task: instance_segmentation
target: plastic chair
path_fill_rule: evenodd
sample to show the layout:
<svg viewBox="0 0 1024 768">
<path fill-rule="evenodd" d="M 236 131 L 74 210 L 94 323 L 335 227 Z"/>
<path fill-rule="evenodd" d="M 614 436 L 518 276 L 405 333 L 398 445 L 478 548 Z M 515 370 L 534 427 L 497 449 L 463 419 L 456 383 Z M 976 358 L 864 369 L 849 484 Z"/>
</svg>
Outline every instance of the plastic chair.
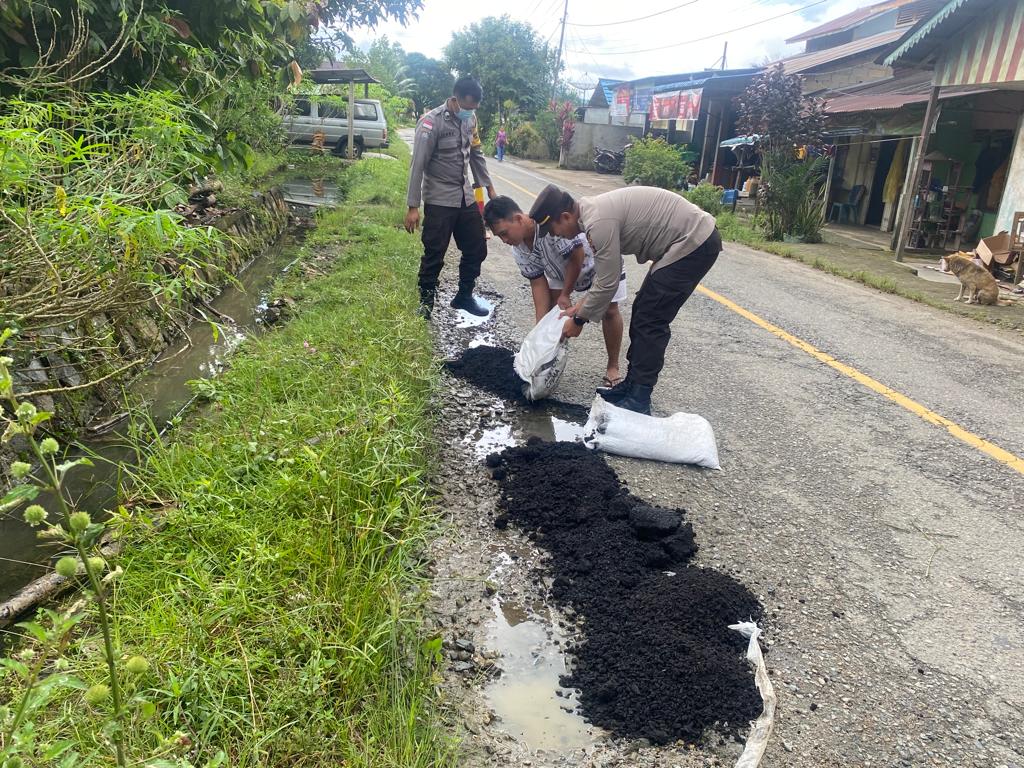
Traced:
<svg viewBox="0 0 1024 768">
<path fill-rule="evenodd" d="M 853 187 L 850 191 L 846 202 L 833 203 L 829 219 L 839 223 L 843 223 L 844 218 L 851 223 L 859 217 L 859 207 L 867 188 L 863 185 L 858 185 Z"/>
<path fill-rule="evenodd" d="M 723 206 L 731 205 L 732 211 L 735 212 L 738 200 L 739 192 L 737 189 L 728 189 L 723 191 L 721 202 Z"/>
</svg>

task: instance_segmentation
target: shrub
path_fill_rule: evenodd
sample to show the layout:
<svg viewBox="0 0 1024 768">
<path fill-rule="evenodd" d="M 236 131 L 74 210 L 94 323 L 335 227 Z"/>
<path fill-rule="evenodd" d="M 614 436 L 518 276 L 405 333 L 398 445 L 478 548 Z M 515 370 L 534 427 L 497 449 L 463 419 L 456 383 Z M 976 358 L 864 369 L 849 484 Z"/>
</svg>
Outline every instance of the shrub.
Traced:
<svg viewBox="0 0 1024 768">
<path fill-rule="evenodd" d="M 509 135 L 508 150 L 510 154 L 528 159 L 541 160 L 548 160 L 552 158 L 547 144 L 533 123 L 524 123 L 519 126 Z"/>
<path fill-rule="evenodd" d="M 625 182 L 672 189 L 678 189 L 691 171 L 690 167 L 683 159 L 680 150 L 660 138 L 638 139 L 626 152 L 623 175 Z"/>
<path fill-rule="evenodd" d="M 822 212 L 824 179 L 828 165 L 826 157 L 802 161 L 796 160 L 789 151 L 764 153 L 762 165 L 762 180 L 759 186 L 758 195 L 762 211 L 761 227 L 768 240 L 782 240 L 787 235 L 806 242 L 821 242 L 820 231 L 824 223 Z"/>
<path fill-rule="evenodd" d="M 682 196 L 705 211 L 716 217 L 722 212 L 722 205 L 721 200 L 723 192 L 723 188 L 706 182 L 701 182 L 693 189 L 682 193 Z"/>
<path fill-rule="evenodd" d="M 217 127 L 217 140 L 229 144 L 228 138 L 233 137 L 260 152 L 280 152 L 287 144 L 287 137 L 281 116 L 273 108 L 275 80 L 269 78 L 255 81 L 240 80 L 234 88 L 226 89 L 226 97 L 210 115 Z"/>
<path fill-rule="evenodd" d="M 539 112 L 533 123 L 533 124 L 543 141 L 548 159 L 558 158 L 561 137 L 561 127 L 554 112 L 547 110 Z"/>
</svg>

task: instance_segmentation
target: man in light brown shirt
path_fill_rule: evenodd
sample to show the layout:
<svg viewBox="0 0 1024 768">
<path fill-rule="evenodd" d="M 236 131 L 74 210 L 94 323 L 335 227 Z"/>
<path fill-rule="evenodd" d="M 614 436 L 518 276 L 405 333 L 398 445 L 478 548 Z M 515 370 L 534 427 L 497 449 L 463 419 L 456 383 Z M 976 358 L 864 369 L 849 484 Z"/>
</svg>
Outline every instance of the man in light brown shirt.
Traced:
<svg viewBox="0 0 1024 768">
<path fill-rule="evenodd" d="M 723 246 L 713 217 L 672 191 L 652 187 L 632 186 L 577 201 L 555 185 L 548 185 L 538 196 L 530 213 L 542 233 L 571 238 L 585 232 L 595 253 L 595 278 L 583 302 L 563 313 L 567 318 L 563 331 L 566 337 L 579 336 L 585 323 L 602 318 L 618 286 L 622 254 L 634 254 L 639 263 L 651 262 L 650 270 L 634 300 L 629 331 L 628 372 L 623 382 L 614 387 L 597 389 L 604 399 L 626 409 L 649 414 L 651 393 L 664 364 L 665 351 L 671 335 L 670 324 L 705 274 L 712 268 Z"/>
</svg>

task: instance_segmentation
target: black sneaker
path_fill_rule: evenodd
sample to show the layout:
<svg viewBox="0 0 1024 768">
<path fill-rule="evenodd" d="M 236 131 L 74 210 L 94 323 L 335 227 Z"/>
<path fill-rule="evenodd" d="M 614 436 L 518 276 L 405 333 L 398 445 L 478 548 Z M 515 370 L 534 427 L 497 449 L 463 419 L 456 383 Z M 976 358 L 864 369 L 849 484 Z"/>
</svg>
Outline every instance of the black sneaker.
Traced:
<svg viewBox="0 0 1024 768">
<path fill-rule="evenodd" d="M 417 313 L 426 320 L 430 321 L 435 301 L 435 291 L 421 289 L 420 294 L 420 305 Z"/>
<path fill-rule="evenodd" d="M 450 303 L 450 306 L 456 309 L 460 309 L 477 316 L 485 316 L 490 312 L 487 308 L 477 301 L 471 290 L 462 290 L 460 289 Z"/>
<path fill-rule="evenodd" d="M 651 415 L 651 399 L 652 387 L 643 385 L 633 385 L 627 395 L 620 399 L 615 404 L 617 407 L 646 415 Z"/>
<path fill-rule="evenodd" d="M 626 396 L 631 388 L 627 378 L 624 378 L 614 385 L 609 387 L 602 386 L 596 389 L 597 394 L 601 396 L 606 401 L 614 404 Z"/>
</svg>

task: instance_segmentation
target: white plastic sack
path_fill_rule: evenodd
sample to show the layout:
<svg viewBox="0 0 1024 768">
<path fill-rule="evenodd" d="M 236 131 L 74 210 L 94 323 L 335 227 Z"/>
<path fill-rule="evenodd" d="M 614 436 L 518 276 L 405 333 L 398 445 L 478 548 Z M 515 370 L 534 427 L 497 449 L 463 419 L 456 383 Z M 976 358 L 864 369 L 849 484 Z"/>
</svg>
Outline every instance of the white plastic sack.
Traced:
<svg viewBox="0 0 1024 768">
<path fill-rule="evenodd" d="M 758 640 L 761 631 L 754 622 L 742 622 L 734 625 L 730 625 L 729 629 L 737 631 L 749 639 L 746 657 L 748 661 L 754 668 L 756 685 L 762 698 L 763 712 L 753 724 L 742 753 L 734 768 L 758 768 L 765 752 L 772 729 L 777 700 Z"/>
<path fill-rule="evenodd" d="M 556 306 L 543 317 L 525 338 L 514 360 L 514 369 L 518 376 L 525 381 L 524 394 L 529 400 L 538 400 L 548 397 L 555 391 L 568 362 L 568 341 L 562 338 L 562 329 L 565 321 L 559 317 L 561 310 Z"/>
<path fill-rule="evenodd" d="M 584 428 L 584 444 L 589 448 L 624 456 L 674 463 L 690 464 L 716 469 L 720 468 L 717 446 L 713 430 L 709 422 L 697 414 L 677 413 L 665 418 L 652 417 L 617 407 L 596 395 L 591 408 L 588 421 Z"/>
</svg>

